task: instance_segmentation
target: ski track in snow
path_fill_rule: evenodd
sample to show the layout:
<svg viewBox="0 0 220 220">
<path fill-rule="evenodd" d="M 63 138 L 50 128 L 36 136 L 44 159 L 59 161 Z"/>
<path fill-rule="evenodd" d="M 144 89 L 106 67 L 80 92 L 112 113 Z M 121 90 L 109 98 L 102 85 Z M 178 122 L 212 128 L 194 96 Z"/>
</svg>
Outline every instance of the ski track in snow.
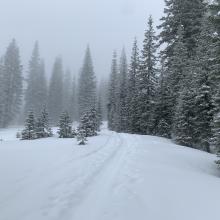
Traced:
<svg viewBox="0 0 220 220">
<path fill-rule="evenodd" d="M 90 138 L 88 145 L 81 147 L 77 146 L 75 140 L 48 139 L 22 142 L 13 140 L 11 135 L 4 131 L 11 140 L 0 142 L 0 175 L 2 179 L 0 183 L 0 220 L 104 220 L 178 220 L 206 220 L 210 219 L 217 220 L 220 197 L 219 187 L 220 183 L 218 171 L 213 162 L 216 156 L 195 150 L 174 145 L 168 140 L 155 137 L 124 134 L 119 134 L 104 129 L 98 137 Z"/>
</svg>

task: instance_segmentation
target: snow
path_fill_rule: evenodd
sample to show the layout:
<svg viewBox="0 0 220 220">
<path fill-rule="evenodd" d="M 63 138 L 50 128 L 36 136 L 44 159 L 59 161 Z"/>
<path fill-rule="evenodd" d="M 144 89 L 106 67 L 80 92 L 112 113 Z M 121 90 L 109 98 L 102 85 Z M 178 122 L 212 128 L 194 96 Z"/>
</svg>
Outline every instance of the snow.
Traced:
<svg viewBox="0 0 220 220">
<path fill-rule="evenodd" d="M 56 137 L 29 141 L 20 141 L 15 138 L 16 129 L 0 130 L 0 136 L 3 140 L 0 144 L 0 220 L 110 220 L 193 220 L 197 219 L 204 220 L 210 219 L 219 220 L 220 187 L 220 172 L 214 163 L 216 157 L 207 153 L 173 144 L 169 140 L 158 137 L 120 134 L 103 129 L 99 136 L 88 139 L 88 145 L 78 147 L 76 139 L 60 139 Z"/>
</svg>

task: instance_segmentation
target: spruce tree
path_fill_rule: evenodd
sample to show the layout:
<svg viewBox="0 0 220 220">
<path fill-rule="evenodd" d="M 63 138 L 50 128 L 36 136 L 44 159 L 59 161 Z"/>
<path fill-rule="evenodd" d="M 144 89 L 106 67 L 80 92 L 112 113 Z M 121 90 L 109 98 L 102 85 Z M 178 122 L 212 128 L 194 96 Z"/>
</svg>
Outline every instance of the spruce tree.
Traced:
<svg viewBox="0 0 220 220">
<path fill-rule="evenodd" d="M 214 112 L 213 110 L 214 117 L 212 127 L 213 136 L 212 139 L 212 143 L 215 147 L 217 151 L 219 158 L 220 156 L 220 88 L 219 90 L 220 82 L 220 12 L 219 14 L 220 8 L 220 1 L 218 0 L 214 0 L 216 1 L 213 1 L 210 7 L 211 13 L 210 19 L 214 27 L 215 33 L 214 31 L 213 38 L 212 63 L 210 77 L 211 79 L 213 91 L 213 96 Z M 220 160 L 216 161 L 220 168 Z"/>
<path fill-rule="evenodd" d="M 219 15 L 220 7 L 220 1 L 218 0 L 214 0 L 210 7 L 210 8 L 211 13 L 210 20 L 213 25 L 213 34 L 211 38 L 213 40 L 212 44 L 210 44 L 210 47 L 212 51 L 211 53 L 210 60 L 212 60 L 211 66 L 210 77 L 211 82 L 212 86 L 213 96 L 215 96 L 219 89 L 220 83 L 220 13 Z M 210 43 L 210 39 L 209 42 Z"/>
<path fill-rule="evenodd" d="M 215 95 L 214 102 L 215 106 L 214 110 L 214 114 L 212 126 L 212 133 L 213 135 L 211 140 L 211 144 L 215 147 L 215 151 L 217 152 L 217 156 L 220 157 L 220 89 L 219 92 Z M 218 164 L 219 168 L 220 166 L 220 159 L 215 162 Z"/>
<path fill-rule="evenodd" d="M 96 86 L 96 79 L 93 67 L 93 65 L 90 50 L 90 49 L 88 46 L 87 48 L 84 60 L 79 79 L 78 95 L 79 115 L 81 116 L 86 112 L 90 110 L 91 108 L 95 108 L 96 102 L 96 97 L 97 93 Z"/>
<path fill-rule="evenodd" d="M 57 57 L 54 64 L 52 74 L 50 81 L 49 89 L 48 104 L 48 108 L 51 119 L 52 124 L 57 124 L 58 120 L 59 122 L 59 117 L 62 112 L 63 108 L 63 72 L 62 59 L 59 57 Z"/>
<path fill-rule="evenodd" d="M 118 95 L 119 93 L 118 100 L 118 106 L 117 110 L 118 120 L 118 127 L 115 129 L 119 132 L 126 132 L 127 130 L 128 105 L 127 100 L 127 87 L 128 73 L 127 60 L 125 51 L 123 48 L 120 60 L 120 64 L 118 81 L 118 85 L 119 87 L 115 89 L 118 89 Z M 117 99 L 117 96 L 116 97 Z"/>
<path fill-rule="evenodd" d="M 98 127 L 98 132 L 100 129 L 101 124 L 102 126 L 103 116 L 103 112 L 102 103 L 101 96 L 99 96 L 96 109 L 97 115 L 97 119 L 98 123 L 97 121 Z"/>
<path fill-rule="evenodd" d="M 78 145 L 85 145 L 87 141 L 86 135 L 86 131 L 83 127 L 79 127 L 77 131 L 77 137 Z"/>
<path fill-rule="evenodd" d="M 72 138 L 73 136 L 72 126 L 72 122 L 69 115 L 67 111 L 66 111 L 62 113 L 60 117 L 59 123 L 58 127 L 59 125 L 58 135 L 59 133 L 59 138 Z"/>
<path fill-rule="evenodd" d="M 109 89 L 109 84 L 108 80 L 105 79 L 107 78 L 102 78 L 99 85 L 98 95 L 100 104 L 101 104 L 102 118 L 103 121 L 107 121 L 108 115 L 107 117 L 108 113 L 108 105 L 109 93 L 108 95 Z"/>
<path fill-rule="evenodd" d="M 196 44 L 198 36 L 200 35 L 202 22 L 204 16 L 207 10 L 206 4 L 204 0 L 165 0 L 166 7 L 164 11 L 165 15 L 161 19 L 162 22 L 158 29 L 161 29 L 160 38 L 160 42 L 161 44 L 165 43 L 165 48 L 163 52 L 165 56 L 168 60 L 168 64 L 173 63 L 168 59 L 173 56 L 173 52 L 176 42 L 178 38 L 178 30 L 181 25 L 183 28 L 183 36 L 187 51 L 189 58 L 195 55 Z"/>
<path fill-rule="evenodd" d="M 100 130 L 99 120 L 97 112 L 95 108 L 92 109 L 84 114 L 85 115 L 81 116 L 80 123 L 78 129 L 78 130 L 82 130 L 85 131 L 85 136 L 88 137 L 96 136 L 98 131 Z"/>
<path fill-rule="evenodd" d="M 25 122 L 25 126 L 24 131 L 23 129 L 21 136 L 22 134 L 22 140 L 30 140 L 35 139 L 37 138 L 36 129 L 36 124 L 35 117 L 33 111 L 29 111 L 28 115 Z"/>
<path fill-rule="evenodd" d="M 0 128 L 3 127 L 3 123 L 4 109 L 4 99 L 3 95 L 0 95 Z M 3 84 L 3 73 L 4 69 L 2 61 L 0 59 L 0 94 L 3 94 L 4 92 L 3 87 L 4 89 Z"/>
<path fill-rule="evenodd" d="M 45 107 L 41 113 L 40 117 L 37 119 L 36 126 L 36 133 L 38 138 L 42 138 L 49 137 L 53 136 L 52 130 L 49 124 L 49 115 Z"/>
<path fill-rule="evenodd" d="M 112 61 L 110 79 L 109 85 L 108 100 L 108 128 L 111 130 L 116 130 L 117 124 L 117 113 L 116 109 L 117 105 L 117 83 L 118 71 L 117 58 L 117 54 L 118 53 L 114 52 Z"/>
<path fill-rule="evenodd" d="M 70 99 L 70 103 L 69 107 L 70 105 L 69 109 L 70 108 L 69 112 L 70 110 L 70 115 L 71 119 L 75 121 L 78 120 L 77 109 L 77 94 L 76 81 L 75 77 L 73 77 L 71 89 Z"/>
<path fill-rule="evenodd" d="M 132 50 L 131 60 L 129 70 L 128 79 L 127 98 L 127 102 L 128 110 L 127 108 L 128 114 L 127 112 L 128 118 L 127 116 L 128 126 L 128 132 L 133 133 L 138 132 L 139 130 L 137 123 L 139 119 L 139 116 L 136 111 L 137 106 L 138 102 L 137 95 L 138 97 L 138 85 L 139 81 L 138 81 L 140 66 L 140 60 L 139 51 L 137 43 L 137 39 L 135 38 Z"/>
<path fill-rule="evenodd" d="M 193 103 L 195 99 L 195 91 L 188 85 L 184 85 L 183 89 L 181 90 L 176 109 L 175 114 L 174 120 L 175 122 L 173 125 L 173 138 L 176 142 L 177 144 L 184 145 L 189 147 L 193 147 L 194 145 L 195 129 L 194 131 L 195 126 L 194 121 L 195 123 L 195 113 L 194 108 L 195 104 Z"/>
<path fill-rule="evenodd" d="M 173 54 L 171 58 L 170 59 L 170 63 L 171 61 L 169 68 L 165 71 L 167 71 L 168 82 L 168 86 L 170 89 L 170 100 L 172 104 L 171 103 L 172 106 L 170 110 L 171 112 L 175 111 L 175 108 L 177 104 L 177 100 L 179 96 L 179 92 L 181 92 L 181 85 L 186 76 L 187 71 L 185 70 L 188 68 L 189 64 L 189 59 L 187 53 L 187 49 L 184 42 L 183 37 L 183 28 L 184 27 L 180 26 L 178 32 L 178 38 L 175 45 L 173 49 Z"/>
<path fill-rule="evenodd" d="M 210 77 L 210 73 L 212 69 L 212 62 L 210 58 L 212 57 L 212 45 L 213 41 L 212 40 L 213 30 L 211 27 L 212 25 L 205 18 L 203 25 L 202 31 L 198 43 L 195 59 L 195 70 L 196 78 L 195 82 L 196 82 L 195 110 L 196 113 L 195 118 L 195 136 L 194 140 L 200 148 L 206 151 L 210 152 L 210 147 L 209 149 L 210 144 L 211 132 L 211 125 L 213 116 L 213 112 L 212 91 L 212 85 Z"/>
<path fill-rule="evenodd" d="M 154 118 L 154 122 L 155 124 L 153 133 L 158 136 L 170 138 L 171 136 L 172 116 L 173 112 L 170 111 L 171 107 L 173 104 L 171 100 L 170 91 L 170 89 L 168 85 L 168 82 L 165 69 L 164 59 L 162 57 L 161 62 L 159 81 L 159 84 L 157 90 L 155 103 Z"/>
<path fill-rule="evenodd" d="M 9 125 L 15 118 L 15 117 L 19 111 L 22 103 L 22 90 L 23 83 L 22 68 L 20 60 L 19 49 L 16 43 L 15 39 L 13 39 L 11 43 L 9 45 L 4 56 L 3 61 L 2 77 L 2 94 L 1 92 L 3 108 L 2 113 L 3 114 L 2 121 L 2 127 L 5 127 Z"/>
<path fill-rule="evenodd" d="M 145 38 L 144 40 L 141 61 L 138 88 L 139 92 L 138 97 L 138 102 L 137 111 L 140 117 L 139 116 L 139 121 L 138 121 L 140 129 L 140 133 L 145 134 L 152 134 L 152 130 L 154 126 L 153 117 L 153 110 L 155 107 L 155 98 L 157 82 L 156 56 L 156 52 L 157 48 L 156 43 L 157 37 L 156 39 L 155 32 L 153 26 L 153 21 L 151 16 L 148 21 L 148 28 L 145 34 Z"/>
<path fill-rule="evenodd" d="M 48 98 L 48 88 L 46 76 L 45 64 L 43 59 L 41 59 L 40 64 L 39 78 L 38 83 L 38 98 L 39 104 L 37 108 L 41 110 L 46 106 L 47 106 Z"/>
<path fill-rule="evenodd" d="M 27 83 L 27 88 L 25 92 L 25 116 L 31 108 L 33 110 L 35 115 L 39 115 L 44 106 L 47 104 L 47 84 L 46 80 L 45 73 L 44 61 L 40 58 L 38 41 L 37 43 L 36 41 L 32 54 L 32 56 L 29 62 L 28 76 Z"/>
<path fill-rule="evenodd" d="M 67 70 L 64 77 L 63 94 L 63 109 L 64 109 L 70 113 L 71 111 L 71 97 L 72 93 L 71 89 L 72 85 L 71 73 L 70 70 Z"/>
</svg>

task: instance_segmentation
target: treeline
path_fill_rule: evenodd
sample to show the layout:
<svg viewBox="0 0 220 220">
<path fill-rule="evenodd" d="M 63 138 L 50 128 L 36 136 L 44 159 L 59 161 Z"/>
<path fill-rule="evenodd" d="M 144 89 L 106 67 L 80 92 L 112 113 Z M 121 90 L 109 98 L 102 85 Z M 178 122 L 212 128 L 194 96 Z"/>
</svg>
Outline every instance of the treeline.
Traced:
<svg viewBox="0 0 220 220">
<path fill-rule="evenodd" d="M 165 0 L 166 5 L 159 29 L 160 34 L 156 36 L 152 17 L 149 18 L 147 28 L 145 34 L 142 48 L 139 51 L 137 40 L 134 41 L 130 64 L 128 65 L 125 53 L 123 50 L 118 64 L 117 55 L 115 51 L 113 55 L 109 87 L 108 121 L 110 129 L 119 132 L 124 132 L 151 135 L 155 135 L 163 137 L 172 138 L 176 143 L 210 152 L 212 146 L 220 151 L 220 13 L 220 1 L 218 0 L 210 5 L 205 1 L 201 0 Z"/>
<path fill-rule="evenodd" d="M 38 42 L 36 42 L 29 63 L 27 74 L 25 74 L 22 66 L 18 47 L 14 38 L 7 49 L 5 54 L 0 61 L 0 128 L 4 128 L 18 121 L 23 124 L 31 110 L 37 119 L 45 108 L 49 115 L 51 124 L 57 127 L 61 113 L 65 111 L 69 114 L 71 121 L 79 120 L 83 115 L 92 109 L 98 109 L 105 118 L 106 112 L 105 96 L 106 90 L 105 82 L 103 82 L 99 86 L 93 69 L 93 65 L 89 47 L 87 48 L 83 64 L 79 76 L 74 76 L 69 69 L 64 70 L 62 58 L 61 57 L 57 57 L 54 63 L 53 68 L 49 82 L 47 80 L 44 62 L 40 55 Z"/>
</svg>

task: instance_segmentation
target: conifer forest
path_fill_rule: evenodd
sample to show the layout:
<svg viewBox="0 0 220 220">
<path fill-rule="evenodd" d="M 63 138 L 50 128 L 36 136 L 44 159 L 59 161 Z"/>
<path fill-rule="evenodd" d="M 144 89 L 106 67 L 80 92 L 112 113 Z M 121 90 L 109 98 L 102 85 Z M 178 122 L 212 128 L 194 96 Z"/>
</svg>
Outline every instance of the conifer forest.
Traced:
<svg viewBox="0 0 220 220">
<path fill-rule="evenodd" d="M 137 32 L 137 19 L 121 27 L 119 23 L 131 15 L 141 14 L 140 7 L 142 0 L 123 2 L 127 6 L 122 9 L 122 19 L 117 14 L 117 7 L 124 1 L 103 2 L 96 0 L 92 3 L 83 0 L 77 14 L 69 16 L 70 0 L 64 0 L 60 6 L 66 4 L 66 14 L 59 14 L 69 19 L 79 19 L 79 27 L 73 27 L 72 38 L 74 43 L 74 34 L 86 39 L 84 46 L 75 58 L 70 56 L 71 62 L 66 62 L 61 51 L 48 57 L 43 56 L 54 48 L 45 44 L 33 34 L 27 35 L 33 42 L 27 61 L 25 41 L 20 42 L 15 36 L 10 38 L 8 46 L 0 44 L 0 219 L 5 220 L 116 220 L 196 220 L 219 220 L 220 185 L 220 0 L 165 0 L 153 2 L 146 0 L 145 5 L 155 5 L 154 9 L 148 10 L 142 23 L 142 37 Z M 132 32 L 133 38 L 130 42 L 121 42 L 120 34 L 128 30 Z M 62 29 L 57 28 L 57 34 L 50 42 L 61 41 L 62 32 L 67 28 L 65 23 Z M 92 43 L 97 41 L 104 46 L 105 54 L 99 52 Z M 107 27 L 98 32 L 92 29 L 94 24 L 101 26 L 101 22 Z M 49 17 L 55 9 L 55 5 L 51 5 L 47 10 Z M 25 5 L 27 10 L 32 7 L 24 1 L 18 8 Z M 105 17 L 110 10 L 115 11 L 109 19 Z M 105 37 L 100 41 L 98 36 L 106 31 Z M 81 60 L 73 69 L 74 59 Z M 44 3 L 39 3 L 39 13 L 41 12 Z M 89 16 L 94 9 L 94 17 Z M 105 23 L 108 19 L 112 26 Z M 159 14 L 159 7 L 164 12 Z M 41 21 L 39 14 L 35 17 Z M 84 31 L 84 35 L 80 35 L 80 31 Z M 83 27 L 84 21 L 88 26 Z M 132 2 L 134 7 L 128 6 Z"/>
</svg>

